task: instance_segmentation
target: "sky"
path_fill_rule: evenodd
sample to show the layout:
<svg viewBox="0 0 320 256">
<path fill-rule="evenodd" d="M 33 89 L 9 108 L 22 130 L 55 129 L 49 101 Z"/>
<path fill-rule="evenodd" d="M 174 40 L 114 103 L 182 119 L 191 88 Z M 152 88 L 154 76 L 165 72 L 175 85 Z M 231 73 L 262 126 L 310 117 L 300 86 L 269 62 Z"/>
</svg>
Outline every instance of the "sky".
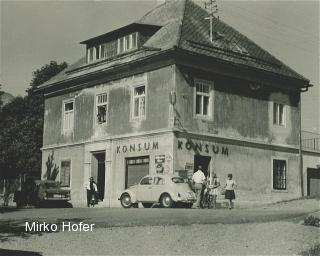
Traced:
<svg viewBox="0 0 320 256">
<path fill-rule="evenodd" d="M 32 78 L 32 72 L 53 60 L 60 62 L 65 61 L 71 64 L 85 55 L 85 48 L 79 42 L 131 23 L 138 19 L 162 1 L 151 0 L 83 1 L 48 1 L 6 1 L 0 0 L 1 37 L 0 44 L 0 80 L 3 90 L 17 96 L 23 96 Z M 320 133 L 320 101 L 319 78 L 319 1 L 270 1 L 256 0 L 236 1 L 218 0 L 219 13 L 220 19 L 232 26 L 299 73 L 310 80 L 314 87 L 302 95 L 302 129 Z M 198 4 L 203 7 L 205 2 L 198 0 Z"/>
</svg>

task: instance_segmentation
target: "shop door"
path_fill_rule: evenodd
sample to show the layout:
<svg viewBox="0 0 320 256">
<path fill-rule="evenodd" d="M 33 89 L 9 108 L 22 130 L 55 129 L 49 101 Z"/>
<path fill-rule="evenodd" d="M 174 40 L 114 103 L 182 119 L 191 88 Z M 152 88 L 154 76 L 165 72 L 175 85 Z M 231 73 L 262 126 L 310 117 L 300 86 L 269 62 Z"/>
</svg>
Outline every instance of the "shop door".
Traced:
<svg viewBox="0 0 320 256">
<path fill-rule="evenodd" d="M 316 169 L 308 168 L 307 171 L 307 195 L 310 196 L 319 196 L 320 194 L 320 169 Z"/>
<path fill-rule="evenodd" d="M 210 170 L 210 165 L 211 157 L 209 156 L 195 155 L 194 158 L 194 171 L 197 171 L 199 166 L 202 166 L 202 170 L 206 177 L 207 177 L 208 174 Z"/>
<path fill-rule="evenodd" d="M 99 195 L 99 199 L 102 201 L 103 201 L 105 192 L 105 152 L 100 152 L 102 153 L 94 153 L 93 156 L 93 161 L 92 166 L 93 168 L 92 173 L 95 180 L 97 184 L 97 187 Z"/>
<path fill-rule="evenodd" d="M 144 176 L 149 174 L 149 156 L 143 156 L 141 157 L 127 158 L 126 161 L 126 167 L 125 184 L 125 188 L 127 188 L 134 185 L 139 183 L 140 181 Z"/>
</svg>

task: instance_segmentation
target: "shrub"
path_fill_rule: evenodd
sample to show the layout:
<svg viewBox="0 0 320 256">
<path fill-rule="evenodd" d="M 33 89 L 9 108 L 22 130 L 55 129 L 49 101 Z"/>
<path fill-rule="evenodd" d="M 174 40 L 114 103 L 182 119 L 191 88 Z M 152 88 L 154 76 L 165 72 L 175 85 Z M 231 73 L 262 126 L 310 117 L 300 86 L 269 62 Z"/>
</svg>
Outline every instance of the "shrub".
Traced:
<svg viewBox="0 0 320 256">
<path fill-rule="evenodd" d="M 307 225 L 313 226 L 320 227 L 320 218 L 312 215 L 307 216 L 304 220 L 304 224 Z"/>
</svg>

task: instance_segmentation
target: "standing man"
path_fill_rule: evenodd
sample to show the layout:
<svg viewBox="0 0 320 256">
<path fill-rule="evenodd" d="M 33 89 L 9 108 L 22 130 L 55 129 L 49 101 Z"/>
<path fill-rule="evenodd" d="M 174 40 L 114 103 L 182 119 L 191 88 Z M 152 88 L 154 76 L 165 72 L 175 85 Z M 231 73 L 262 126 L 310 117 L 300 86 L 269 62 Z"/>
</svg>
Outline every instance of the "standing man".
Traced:
<svg viewBox="0 0 320 256">
<path fill-rule="evenodd" d="M 194 183 L 194 185 L 196 196 L 196 201 L 192 208 L 200 208 L 201 195 L 203 187 L 203 185 L 206 179 L 204 174 L 202 170 L 202 166 L 200 164 L 198 167 L 198 170 L 193 174 L 192 179 Z"/>
<path fill-rule="evenodd" d="M 96 183 L 95 182 L 93 178 L 94 177 L 90 177 L 89 182 L 86 182 L 85 184 L 85 188 L 87 192 L 87 207 L 90 207 L 90 205 L 94 206 L 94 204 L 96 204 L 98 199 L 97 196 L 97 192 L 98 192 Z"/>
</svg>

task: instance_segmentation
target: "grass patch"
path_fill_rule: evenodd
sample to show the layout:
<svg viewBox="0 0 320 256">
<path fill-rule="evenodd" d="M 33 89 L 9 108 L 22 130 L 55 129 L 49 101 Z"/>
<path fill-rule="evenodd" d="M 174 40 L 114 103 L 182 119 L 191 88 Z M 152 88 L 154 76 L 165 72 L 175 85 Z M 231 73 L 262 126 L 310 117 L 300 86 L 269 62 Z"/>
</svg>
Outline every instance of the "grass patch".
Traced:
<svg viewBox="0 0 320 256">
<path fill-rule="evenodd" d="M 320 255 L 320 244 L 317 244 L 315 245 L 311 248 L 308 250 L 302 252 L 298 255 L 307 256 L 316 256 Z"/>
</svg>

